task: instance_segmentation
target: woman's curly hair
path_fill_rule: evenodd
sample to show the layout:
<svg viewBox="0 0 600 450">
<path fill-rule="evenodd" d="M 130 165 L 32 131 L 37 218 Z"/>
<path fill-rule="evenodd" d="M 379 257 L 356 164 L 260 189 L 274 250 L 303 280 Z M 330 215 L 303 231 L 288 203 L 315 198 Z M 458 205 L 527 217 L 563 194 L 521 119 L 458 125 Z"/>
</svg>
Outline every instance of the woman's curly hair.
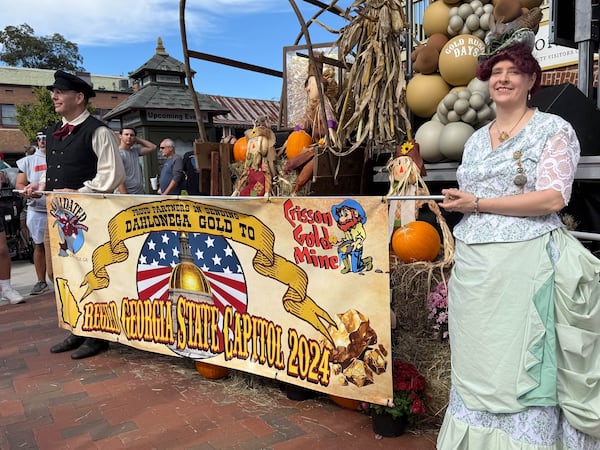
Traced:
<svg viewBox="0 0 600 450">
<path fill-rule="evenodd" d="M 483 81 L 489 81 L 494 65 L 499 62 L 505 60 L 510 60 L 523 73 L 531 75 L 536 75 L 534 84 L 531 89 L 531 95 L 539 90 L 541 82 L 541 68 L 538 62 L 532 54 L 530 48 L 525 44 L 516 44 L 516 45 L 508 47 L 491 56 L 480 63 L 477 70 L 476 77 Z"/>
</svg>

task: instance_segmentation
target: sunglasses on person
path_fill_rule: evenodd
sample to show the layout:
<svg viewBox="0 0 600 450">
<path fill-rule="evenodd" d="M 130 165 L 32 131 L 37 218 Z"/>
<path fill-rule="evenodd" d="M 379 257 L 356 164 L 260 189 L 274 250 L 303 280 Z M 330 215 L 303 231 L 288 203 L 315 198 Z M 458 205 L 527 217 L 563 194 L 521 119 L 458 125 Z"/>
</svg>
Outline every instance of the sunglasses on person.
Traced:
<svg viewBox="0 0 600 450">
<path fill-rule="evenodd" d="M 36 140 L 40 141 L 41 140 L 46 140 L 46 135 L 38 135 L 37 137 L 36 135 Z"/>
</svg>

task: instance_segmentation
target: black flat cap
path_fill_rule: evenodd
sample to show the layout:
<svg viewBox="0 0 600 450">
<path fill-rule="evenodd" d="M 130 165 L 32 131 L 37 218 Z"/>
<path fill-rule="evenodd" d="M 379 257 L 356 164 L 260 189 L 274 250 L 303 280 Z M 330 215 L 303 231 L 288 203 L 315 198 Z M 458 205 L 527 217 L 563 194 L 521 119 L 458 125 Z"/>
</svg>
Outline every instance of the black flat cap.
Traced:
<svg viewBox="0 0 600 450">
<path fill-rule="evenodd" d="M 53 85 L 46 86 L 50 90 L 55 89 L 70 90 L 83 93 L 88 98 L 95 97 L 95 93 L 92 86 L 81 78 L 58 69 L 54 74 L 55 81 Z"/>
</svg>

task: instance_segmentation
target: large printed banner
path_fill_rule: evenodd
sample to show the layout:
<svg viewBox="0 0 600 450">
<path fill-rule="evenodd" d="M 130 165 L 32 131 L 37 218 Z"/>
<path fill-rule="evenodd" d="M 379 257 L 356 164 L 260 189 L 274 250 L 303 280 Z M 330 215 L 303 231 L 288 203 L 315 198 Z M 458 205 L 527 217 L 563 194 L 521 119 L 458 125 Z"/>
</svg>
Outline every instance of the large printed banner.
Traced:
<svg viewBox="0 0 600 450">
<path fill-rule="evenodd" d="M 229 198 L 171 197 L 50 193 L 47 200 L 59 325 L 79 335 L 98 337 L 152 352 L 200 360 L 340 396 L 385 404 L 392 398 L 388 218 L 388 206 L 380 197 L 340 198 Z"/>
</svg>

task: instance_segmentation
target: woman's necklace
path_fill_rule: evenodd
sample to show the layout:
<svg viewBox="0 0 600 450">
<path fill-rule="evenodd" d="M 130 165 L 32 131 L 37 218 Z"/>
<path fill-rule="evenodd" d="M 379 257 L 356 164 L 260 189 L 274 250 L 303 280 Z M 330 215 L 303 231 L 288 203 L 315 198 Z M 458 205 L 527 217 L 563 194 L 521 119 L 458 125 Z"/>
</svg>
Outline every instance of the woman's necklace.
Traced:
<svg viewBox="0 0 600 450">
<path fill-rule="evenodd" d="M 514 130 L 519 124 L 525 116 L 529 110 L 527 107 L 522 115 L 514 125 L 508 132 L 504 131 L 501 131 L 498 126 L 497 121 L 495 121 L 496 128 L 498 133 L 498 138 L 501 143 L 505 142 L 511 135 L 511 134 Z"/>
</svg>

